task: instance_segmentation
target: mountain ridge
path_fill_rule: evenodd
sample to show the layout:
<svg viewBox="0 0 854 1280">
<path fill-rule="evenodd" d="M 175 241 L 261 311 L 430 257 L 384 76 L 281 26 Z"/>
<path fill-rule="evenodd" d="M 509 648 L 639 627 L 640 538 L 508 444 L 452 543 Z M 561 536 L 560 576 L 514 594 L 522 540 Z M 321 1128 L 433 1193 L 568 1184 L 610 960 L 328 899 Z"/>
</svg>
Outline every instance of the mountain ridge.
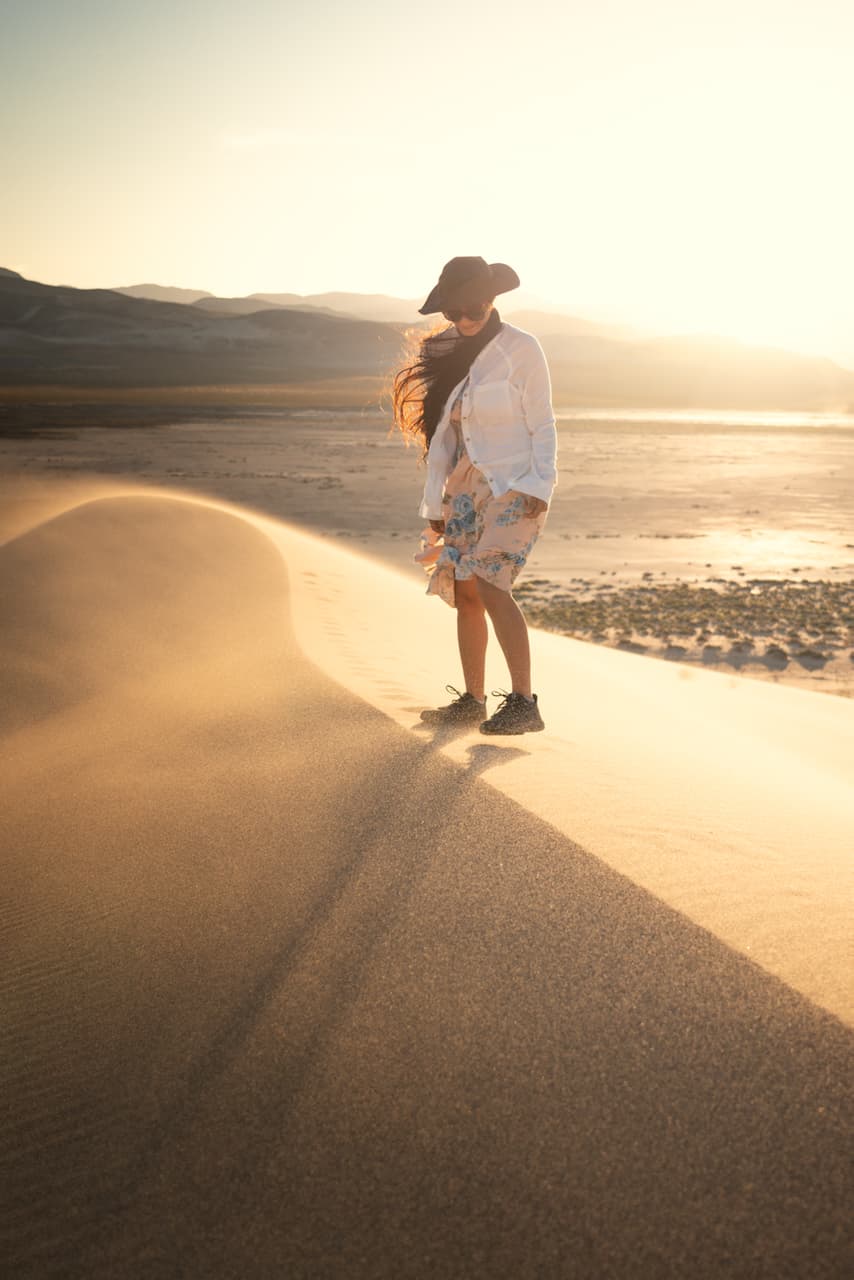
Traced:
<svg viewBox="0 0 854 1280">
<path fill-rule="evenodd" d="M 271 301 L 293 295 L 258 295 L 260 310 L 216 309 L 219 302 L 254 305 L 253 299 L 219 300 L 199 292 L 192 303 L 149 297 L 128 291 L 45 285 L 0 267 L 0 385 L 9 386 L 65 385 L 98 387 L 268 385 L 347 378 L 372 378 L 383 388 L 406 355 L 413 335 L 437 318 L 393 322 L 371 320 L 315 305 L 302 308 Z M 615 337 L 610 327 L 552 311 L 509 310 L 502 317 L 538 335 L 549 361 L 555 404 L 765 409 L 854 412 L 854 374 L 830 360 L 710 335 Z M 314 297 L 339 300 L 357 295 L 327 294 Z"/>
</svg>

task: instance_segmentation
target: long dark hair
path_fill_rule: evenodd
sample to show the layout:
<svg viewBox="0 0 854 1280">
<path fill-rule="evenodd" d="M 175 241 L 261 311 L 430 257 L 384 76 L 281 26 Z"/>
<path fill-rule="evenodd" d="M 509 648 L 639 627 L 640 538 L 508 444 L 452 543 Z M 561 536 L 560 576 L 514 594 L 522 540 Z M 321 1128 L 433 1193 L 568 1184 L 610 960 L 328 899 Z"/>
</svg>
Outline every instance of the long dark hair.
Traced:
<svg viewBox="0 0 854 1280">
<path fill-rule="evenodd" d="M 415 358 L 395 374 L 392 389 L 393 430 L 396 425 L 407 440 L 415 439 L 422 444 L 422 460 L 427 453 L 449 394 L 466 373 L 477 355 L 495 336 L 501 327 L 500 315 L 493 305 L 484 327 L 475 335 L 463 336 L 454 325 L 433 330 L 416 341 Z"/>
</svg>

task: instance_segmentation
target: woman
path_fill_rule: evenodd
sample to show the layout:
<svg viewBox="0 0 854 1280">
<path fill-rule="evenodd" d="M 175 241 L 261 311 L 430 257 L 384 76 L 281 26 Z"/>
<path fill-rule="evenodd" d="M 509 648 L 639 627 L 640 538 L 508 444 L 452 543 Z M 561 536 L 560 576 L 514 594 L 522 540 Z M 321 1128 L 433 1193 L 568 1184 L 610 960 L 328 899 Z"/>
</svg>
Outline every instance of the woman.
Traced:
<svg viewBox="0 0 854 1280">
<path fill-rule="evenodd" d="M 452 325 L 439 327 L 423 338 L 415 362 L 395 375 L 392 396 L 394 421 L 405 435 L 420 439 L 428 472 L 419 514 L 429 520 L 418 558 L 430 576 L 427 593 L 437 595 L 457 610 L 457 635 L 466 691 L 445 686 L 458 696 L 447 706 L 423 711 L 420 718 L 430 723 L 478 724 L 485 734 L 516 734 L 544 729 L 537 696 L 531 689 L 530 651 L 526 621 L 510 590 L 543 528 L 556 481 L 556 434 L 548 367 L 537 337 L 501 320 L 493 298 L 520 285 L 519 277 L 509 266 L 475 257 L 457 257 L 448 262 L 419 313 L 441 313 Z M 494 691 L 503 701 L 487 719 L 484 685 L 488 614 L 508 665 L 512 691 Z"/>
</svg>

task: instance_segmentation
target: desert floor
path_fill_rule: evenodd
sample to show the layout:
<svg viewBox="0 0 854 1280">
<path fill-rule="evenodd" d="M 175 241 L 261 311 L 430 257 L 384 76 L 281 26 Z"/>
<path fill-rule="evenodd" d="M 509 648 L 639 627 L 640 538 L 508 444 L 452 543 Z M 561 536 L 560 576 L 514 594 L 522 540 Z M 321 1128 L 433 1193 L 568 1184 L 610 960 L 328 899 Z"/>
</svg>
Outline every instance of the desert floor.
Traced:
<svg viewBox="0 0 854 1280">
<path fill-rule="evenodd" d="M 846 425 L 773 426 L 721 421 L 616 420 L 575 413 L 559 424 L 559 479 L 543 534 L 514 590 L 532 625 L 661 658 L 851 696 L 854 677 L 854 432 Z M 126 410 L 116 427 L 110 406 L 57 404 L 55 420 L 41 401 L 31 424 L 14 428 L 11 405 L 0 441 L 0 529 L 17 519 L 24 493 L 19 480 L 30 477 L 34 502 L 50 477 L 123 476 L 223 498 L 353 545 L 419 578 L 425 573 L 413 560 L 425 522 L 417 515 L 424 475 L 416 448 L 389 434 L 388 418 L 365 411 L 278 408 L 244 417 L 208 416 L 197 408 L 181 422 L 134 426 Z M 14 475 L 15 497 L 2 486 Z"/>
</svg>

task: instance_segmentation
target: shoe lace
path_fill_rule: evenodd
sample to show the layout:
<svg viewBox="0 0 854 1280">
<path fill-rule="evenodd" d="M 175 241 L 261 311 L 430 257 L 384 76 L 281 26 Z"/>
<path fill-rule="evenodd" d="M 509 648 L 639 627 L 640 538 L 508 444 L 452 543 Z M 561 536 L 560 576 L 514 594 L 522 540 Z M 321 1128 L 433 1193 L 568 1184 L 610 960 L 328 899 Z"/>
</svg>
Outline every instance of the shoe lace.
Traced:
<svg viewBox="0 0 854 1280">
<path fill-rule="evenodd" d="M 491 696 L 502 699 L 493 715 L 498 715 L 502 713 L 509 704 L 514 693 L 504 690 L 493 690 Z"/>
<path fill-rule="evenodd" d="M 457 688 L 449 684 L 446 684 L 445 689 L 449 692 L 456 694 L 458 700 L 462 700 L 465 696 L 465 694 L 460 692 Z"/>
</svg>

